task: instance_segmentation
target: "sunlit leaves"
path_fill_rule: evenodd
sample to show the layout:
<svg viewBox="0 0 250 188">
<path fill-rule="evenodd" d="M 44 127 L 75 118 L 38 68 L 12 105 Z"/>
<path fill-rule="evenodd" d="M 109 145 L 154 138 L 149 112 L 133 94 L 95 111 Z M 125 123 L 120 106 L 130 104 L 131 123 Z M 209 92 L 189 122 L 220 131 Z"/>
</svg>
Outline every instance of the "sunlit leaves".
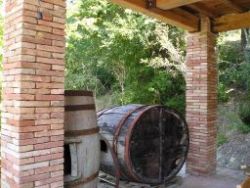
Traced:
<svg viewBox="0 0 250 188">
<path fill-rule="evenodd" d="M 3 2 L 4 1 L 0 0 L 0 11 L 1 9 L 0 16 L 0 63 L 1 61 L 2 62 L 3 48 L 3 10 L 2 12 L 3 6 Z M 2 63 L 1 63 L 1 67 L 2 67 Z"/>
<path fill-rule="evenodd" d="M 80 0 L 76 5 L 70 4 L 74 7 L 68 11 L 67 42 L 67 52 L 66 56 L 67 62 L 67 72 L 66 87 L 76 89 L 88 89 L 95 90 L 98 96 L 107 93 L 113 93 L 120 103 L 147 103 L 151 104 L 156 103 L 167 104 L 173 98 L 184 97 L 184 91 L 183 87 L 184 83 L 183 78 L 175 65 L 183 65 L 183 57 L 185 54 L 184 32 L 183 31 L 137 13 L 130 10 L 119 7 L 104 0 Z M 184 101 L 181 106 L 183 110 Z M 75 7 L 78 7 L 77 11 Z"/>
</svg>

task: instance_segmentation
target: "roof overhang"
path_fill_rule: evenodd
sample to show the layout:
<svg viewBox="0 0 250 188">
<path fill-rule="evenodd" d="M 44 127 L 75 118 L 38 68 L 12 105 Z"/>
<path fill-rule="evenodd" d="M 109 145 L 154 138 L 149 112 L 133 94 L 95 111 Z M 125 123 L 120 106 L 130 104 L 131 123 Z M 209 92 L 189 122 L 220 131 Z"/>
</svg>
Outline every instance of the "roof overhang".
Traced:
<svg viewBox="0 0 250 188">
<path fill-rule="evenodd" d="M 211 20 L 211 30 L 215 32 L 220 32 L 237 29 L 250 27 L 250 12 L 248 11 L 250 8 L 250 0 L 185 0 L 109 0 L 112 2 L 122 6 L 142 13 L 160 20 L 164 22 L 187 30 L 190 32 L 196 32 L 200 30 L 201 20 L 201 16 L 208 16 Z"/>
</svg>

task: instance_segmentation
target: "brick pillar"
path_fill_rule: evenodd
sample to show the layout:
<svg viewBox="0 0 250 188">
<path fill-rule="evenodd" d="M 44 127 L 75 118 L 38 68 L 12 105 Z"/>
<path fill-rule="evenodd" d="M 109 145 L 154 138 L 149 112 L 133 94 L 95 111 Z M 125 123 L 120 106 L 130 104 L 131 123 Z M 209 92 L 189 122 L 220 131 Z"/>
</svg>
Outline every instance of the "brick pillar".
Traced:
<svg viewBox="0 0 250 188">
<path fill-rule="evenodd" d="M 214 173 L 216 169 L 216 130 L 217 108 L 217 71 L 215 47 L 216 43 L 216 35 L 210 31 L 210 20 L 207 18 L 202 18 L 201 23 L 201 31 L 197 33 L 188 34 L 187 62 L 186 60 L 187 68 L 186 81 L 187 85 L 186 94 L 186 116 L 190 131 L 190 149 L 187 166 L 187 171 L 192 174 L 199 175 L 206 175 Z"/>
<path fill-rule="evenodd" d="M 5 44 L 4 53 L 4 62 L 3 105 L 1 135 L 2 157 L 1 184 L 3 188 L 8 188 L 55 187 L 63 187 L 63 156 L 64 134 L 64 54 L 65 39 L 64 35 L 66 2 L 63 0 L 5 0 L 5 29 L 4 40 Z"/>
</svg>

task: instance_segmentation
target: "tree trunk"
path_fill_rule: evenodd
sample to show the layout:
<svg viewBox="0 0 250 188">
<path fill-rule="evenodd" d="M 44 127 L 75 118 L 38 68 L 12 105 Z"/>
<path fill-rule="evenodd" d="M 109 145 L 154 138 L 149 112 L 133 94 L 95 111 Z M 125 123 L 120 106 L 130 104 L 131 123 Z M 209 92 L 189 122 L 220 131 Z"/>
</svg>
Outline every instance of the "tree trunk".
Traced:
<svg viewBox="0 0 250 188">
<path fill-rule="evenodd" d="M 245 56 L 245 61 L 249 63 L 250 63 L 250 30 L 249 28 L 247 29 L 242 29 L 241 32 L 241 42 L 242 50 Z"/>
</svg>

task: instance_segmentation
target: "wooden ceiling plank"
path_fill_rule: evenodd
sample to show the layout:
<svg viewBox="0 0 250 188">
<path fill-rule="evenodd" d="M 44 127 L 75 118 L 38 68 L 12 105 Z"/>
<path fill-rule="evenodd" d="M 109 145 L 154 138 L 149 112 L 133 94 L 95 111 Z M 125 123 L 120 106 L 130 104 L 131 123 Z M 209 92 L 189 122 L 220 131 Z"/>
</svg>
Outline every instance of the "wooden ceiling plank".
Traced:
<svg viewBox="0 0 250 188">
<path fill-rule="evenodd" d="M 161 9 L 166 10 L 168 10 L 176 8 L 187 5 L 195 3 L 202 1 L 203 0 L 156 0 L 156 6 Z"/>
<path fill-rule="evenodd" d="M 203 15 L 205 15 L 211 18 L 216 18 L 217 16 L 217 14 L 216 14 L 210 10 L 206 7 L 202 5 L 192 4 L 193 5 L 189 5 L 187 6 L 194 10 L 198 12 Z"/>
<path fill-rule="evenodd" d="M 225 4 L 231 8 L 237 13 L 241 13 L 245 11 L 243 8 L 231 0 L 222 0 L 224 4 Z"/>
<path fill-rule="evenodd" d="M 221 32 L 238 29 L 245 28 L 249 28 L 250 26 L 250 12 L 244 12 L 246 13 L 233 14 L 229 14 L 216 19 L 215 20 L 213 24 L 213 31 L 216 32 Z"/>
<path fill-rule="evenodd" d="M 177 11 L 166 11 L 156 8 L 152 8 L 148 9 L 146 8 L 146 4 L 144 0 L 109 0 L 112 2 L 119 5 L 142 13 L 148 16 L 150 16 L 160 20 L 171 25 L 172 25 L 183 28 L 191 32 L 194 32 L 199 30 L 199 18 L 191 14 L 186 13 L 188 12 L 183 12 L 183 14 L 179 14 L 181 13 Z M 185 16 L 182 15 L 184 14 Z"/>
</svg>

